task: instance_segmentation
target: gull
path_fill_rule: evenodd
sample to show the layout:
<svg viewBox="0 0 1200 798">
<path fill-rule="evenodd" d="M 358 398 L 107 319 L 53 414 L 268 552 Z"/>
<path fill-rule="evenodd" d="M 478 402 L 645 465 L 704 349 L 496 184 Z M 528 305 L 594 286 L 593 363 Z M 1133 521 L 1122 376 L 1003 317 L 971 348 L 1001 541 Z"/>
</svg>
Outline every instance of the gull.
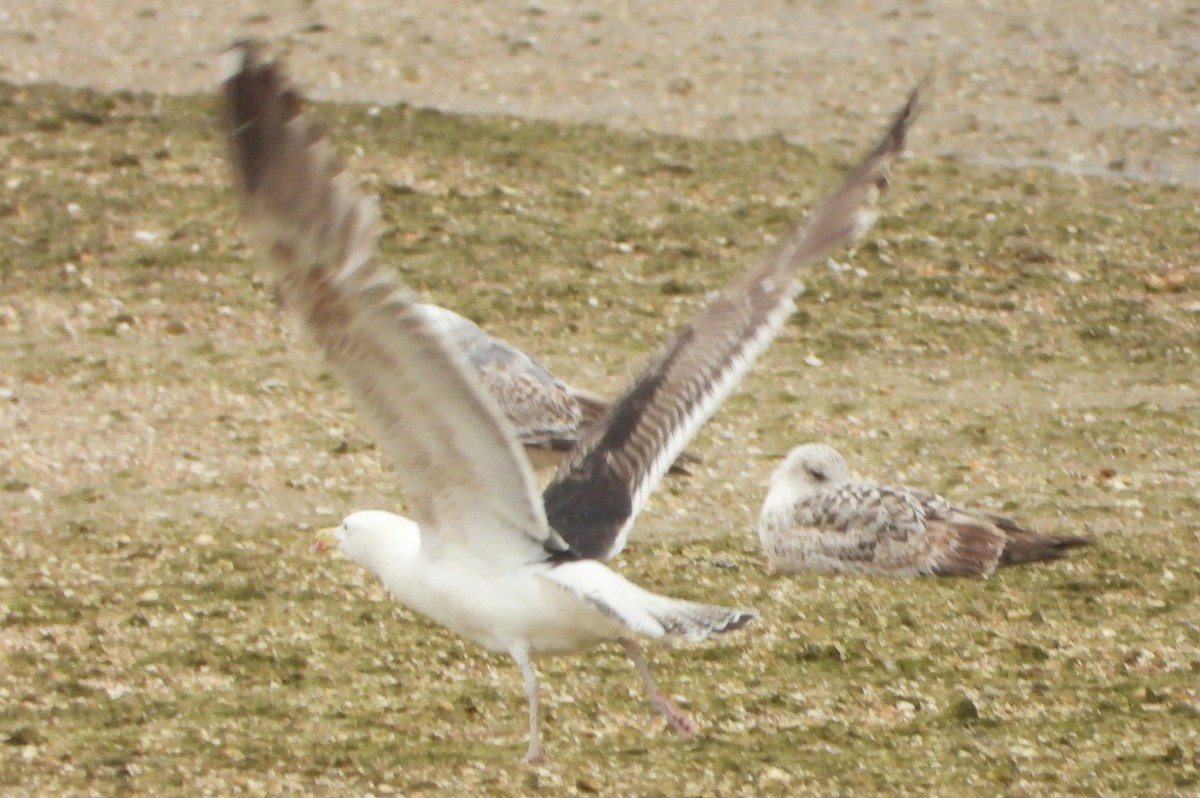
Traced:
<svg viewBox="0 0 1200 798">
<path fill-rule="evenodd" d="M 255 45 L 243 41 L 227 52 L 224 121 L 248 233 L 275 273 L 281 305 L 301 322 L 399 472 L 411 519 L 380 510 L 356 511 L 318 537 L 318 549 L 336 548 L 378 577 L 401 603 L 486 648 L 510 655 L 522 673 L 529 723 L 528 763 L 542 762 L 534 655 L 583 651 L 606 641 L 618 642 L 636 666 L 653 705 L 680 734 L 690 734 L 693 722 L 654 684 L 637 637 L 680 637 L 694 642 L 741 627 L 757 616 L 753 610 L 712 606 L 659 595 L 638 587 L 603 563 L 623 550 L 634 520 L 681 450 L 739 380 L 793 311 L 799 271 L 860 235 L 875 217 L 871 207 L 886 185 L 885 168 L 902 147 L 918 101 L 914 91 L 880 143 L 835 193 L 765 259 L 725 289 L 648 364 L 631 386 L 572 448 L 541 495 L 515 433 L 469 363 L 394 274 L 374 261 L 378 219 L 375 202 L 360 195 L 338 165 L 331 147 L 278 64 L 260 59 Z"/>
<path fill-rule="evenodd" d="M 431 304 L 419 303 L 413 306 L 416 312 L 423 313 L 440 334 L 464 353 L 486 391 L 497 403 L 535 467 L 558 465 L 564 454 L 577 443 L 585 430 L 605 413 L 610 403 L 596 394 L 575 387 L 556 376 L 529 354 L 501 339 L 489 334 L 472 321 L 449 309 Z M 689 473 L 685 464 L 699 462 L 695 455 L 684 451 L 668 473 L 683 475 Z"/>
<path fill-rule="evenodd" d="M 795 447 L 773 474 L 759 521 L 759 537 L 772 569 L 783 572 L 816 571 L 895 576 L 990 576 L 998 567 L 1064 558 L 1070 549 L 1089 544 L 1091 539 L 1079 536 L 1053 536 L 1032 531 L 1003 516 L 955 506 L 939 495 L 912 488 L 852 479 L 845 459 L 828 445 L 812 443 Z"/>
<path fill-rule="evenodd" d="M 441 336 L 462 351 L 477 374 L 480 383 L 496 402 L 529 456 L 554 463 L 578 441 L 583 431 L 607 410 L 608 402 L 597 395 L 575 388 L 553 374 L 534 358 L 503 340 L 490 335 L 470 320 L 448 309 L 433 304 L 416 304 L 413 310 L 426 316 L 427 322 Z"/>
</svg>

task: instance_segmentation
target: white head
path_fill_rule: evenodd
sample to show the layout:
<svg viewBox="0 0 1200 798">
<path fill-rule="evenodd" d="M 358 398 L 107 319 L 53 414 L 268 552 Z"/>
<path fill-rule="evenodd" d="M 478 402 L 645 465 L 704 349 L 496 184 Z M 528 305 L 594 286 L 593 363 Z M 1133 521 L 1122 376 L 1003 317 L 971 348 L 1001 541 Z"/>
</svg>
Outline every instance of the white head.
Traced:
<svg viewBox="0 0 1200 798">
<path fill-rule="evenodd" d="M 850 472 L 844 459 L 835 449 L 823 444 L 805 444 L 793 448 L 771 477 L 768 501 L 776 494 L 785 494 L 789 503 L 800 501 L 828 487 L 839 484 L 850 478 Z"/>
<path fill-rule="evenodd" d="M 318 533 L 314 546 L 315 551 L 321 552 L 337 547 L 347 558 L 379 575 L 386 566 L 399 560 L 408 560 L 415 556 L 420 546 L 420 528 L 414 521 L 399 515 L 384 511 L 369 510 L 354 512 L 347 516 L 339 526 L 325 529 Z"/>
</svg>

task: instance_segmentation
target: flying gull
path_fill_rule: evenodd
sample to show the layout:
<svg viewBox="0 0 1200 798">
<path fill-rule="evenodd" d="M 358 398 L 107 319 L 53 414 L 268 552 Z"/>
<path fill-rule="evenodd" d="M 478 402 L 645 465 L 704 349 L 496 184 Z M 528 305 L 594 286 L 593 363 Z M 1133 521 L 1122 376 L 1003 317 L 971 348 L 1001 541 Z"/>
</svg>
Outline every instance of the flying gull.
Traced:
<svg viewBox="0 0 1200 798">
<path fill-rule="evenodd" d="M 458 634 L 513 658 L 522 672 L 529 713 L 528 762 L 542 761 L 534 654 L 578 651 L 606 641 L 619 641 L 639 671 L 654 707 L 682 734 L 691 733 L 692 721 L 655 686 L 636 636 L 674 636 L 696 641 L 746 625 L 756 613 L 683 601 L 645 591 L 602 564 L 623 549 L 633 521 L 673 461 L 784 323 L 799 289 L 796 272 L 860 235 L 874 218 L 869 208 L 886 185 L 885 166 L 903 147 L 906 130 L 916 111 L 916 91 L 894 121 L 883 140 L 831 198 L 769 256 L 726 289 L 651 362 L 630 388 L 570 451 L 540 498 L 530 466 L 510 426 L 468 362 L 392 273 L 373 262 L 377 234 L 376 203 L 360 196 L 338 165 L 323 132 L 303 111 L 301 99 L 278 66 L 260 60 L 253 45 L 243 42 L 231 50 L 224 88 L 226 125 L 247 228 L 259 249 L 274 268 L 282 304 L 300 320 L 350 394 L 400 475 L 413 521 L 382 511 L 355 512 L 318 538 L 318 548 L 339 547 L 350 559 L 376 574 L 400 601 Z"/>
<path fill-rule="evenodd" d="M 439 329 L 439 334 L 461 350 L 475 369 L 483 387 L 497 403 L 535 467 L 556 465 L 580 438 L 586 428 L 597 421 L 608 408 L 609 403 L 598 395 L 576 388 L 556 376 L 536 359 L 505 341 L 489 334 L 472 321 L 448 309 L 433 304 L 415 304 L 414 310 L 427 316 L 430 323 Z M 684 451 L 669 473 L 688 474 L 684 464 L 698 462 L 697 457 Z"/>
<path fill-rule="evenodd" d="M 1046 535 L 1026 529 L 1007 517 L 955 506 L 939 495 L 911 488 L 852 479 L 846 462 L 837 451 L 823 444 L 804 444 L 793 449 L 772 476 L 760 517 L 759 537 L 772 569 L 789 573 L 807 570 L 894 576 L 990 576 L 998 567 L 1063 558 L 1070 549 L 1090 543 L 1087 537 Z"/>
</svg>

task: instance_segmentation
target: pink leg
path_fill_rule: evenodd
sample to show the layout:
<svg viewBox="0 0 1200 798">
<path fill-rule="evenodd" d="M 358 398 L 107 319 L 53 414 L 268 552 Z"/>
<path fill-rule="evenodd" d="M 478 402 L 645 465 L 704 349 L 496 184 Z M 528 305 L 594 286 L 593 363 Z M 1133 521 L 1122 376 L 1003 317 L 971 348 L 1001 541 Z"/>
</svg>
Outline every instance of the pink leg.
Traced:
<svg viewBox="0 0 1200 798">
<path fill-rule="evenodd" d="M 695 727 L 689 716 L 668 697 L 655 683 L 641 648 L 636 641 L 622 638 L 621 642 L 628 657 L 633 661 L 646 687 L 652 706 L 662 715 L 681 737 L 689 737 L 695 732 Z"/>
<path fill-rule="evenodd" d="M 528 749 L 522 761 L 528 764 L 540 764 L 544 762 L 545 758 L 544 750 L 540 744 L 539 727 L 539 713 L 538 682 L 536 673 L 530 660 L 527 646 L 513 647 L 510 652 L 522 672 L 525 694 L 527 698 L 530 728 Z"/>
</svg>

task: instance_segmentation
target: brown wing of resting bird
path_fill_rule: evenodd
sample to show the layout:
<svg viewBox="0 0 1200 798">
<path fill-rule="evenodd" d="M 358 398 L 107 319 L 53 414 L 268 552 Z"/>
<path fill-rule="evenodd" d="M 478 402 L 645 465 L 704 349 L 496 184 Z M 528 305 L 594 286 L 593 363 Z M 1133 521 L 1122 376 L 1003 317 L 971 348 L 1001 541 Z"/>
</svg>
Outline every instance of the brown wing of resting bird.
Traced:
<svg viewBox="0 0 1200 798">
<path fill-rule="evenodd" d="M 1000 566 L 1008 566 L 1061 559 L 1066 556 L 1070 550 L 1092 544 L 1092 538 L 1085 536 L 1060 536 L 1041 533 L 1023 527 L 1011 519 L 1000 515 L 986 514 L 987 519 L 1004 533 L 1006 538 L 1005 544 L 1000 560 Z"/>
<path fill-rule="evenodd" d="M 1092 539 L 1082 536 L 1058 536 L 1036 532 L 1022 527 L 1008 518 L 985 513 L 974 513 L 954 509 L 958 519 L 933 522 L 944 526 L 938 534 L 946 537 L 945 556 L 934 571 L 936 575 L 953 576 L 990 574 L 995 568 L 1056 560 L 1065 557 L 1071 549 L 1092 544 Z"/>
<path fill-rule="evenodd" d="M 938 576 L 968 576 L 989 575 L 995 571 L 1005 544 L 1005 535 L 993 525 L 964 516 L 957 518 L 930 518 L 928 528 L 933 550 L 939 552 L 931 574 Z"/>
<path fill-rule="evenodd" d="M 945 557 L 934 573 L 938 575 L 966 575 L 989 574 L 999 567 L 1062 559 L 1072 549 L 1091 544 L 1091 538 L 1080 536 L 1059 536 L 1040 533 L 1026 528 L 1006 516 L 954 506 L 935 494 L 913 490 L 913 495 L 921 497 L 932 526 L 939 525 L 938 533 L 944 540 Z"/>
</svg>

